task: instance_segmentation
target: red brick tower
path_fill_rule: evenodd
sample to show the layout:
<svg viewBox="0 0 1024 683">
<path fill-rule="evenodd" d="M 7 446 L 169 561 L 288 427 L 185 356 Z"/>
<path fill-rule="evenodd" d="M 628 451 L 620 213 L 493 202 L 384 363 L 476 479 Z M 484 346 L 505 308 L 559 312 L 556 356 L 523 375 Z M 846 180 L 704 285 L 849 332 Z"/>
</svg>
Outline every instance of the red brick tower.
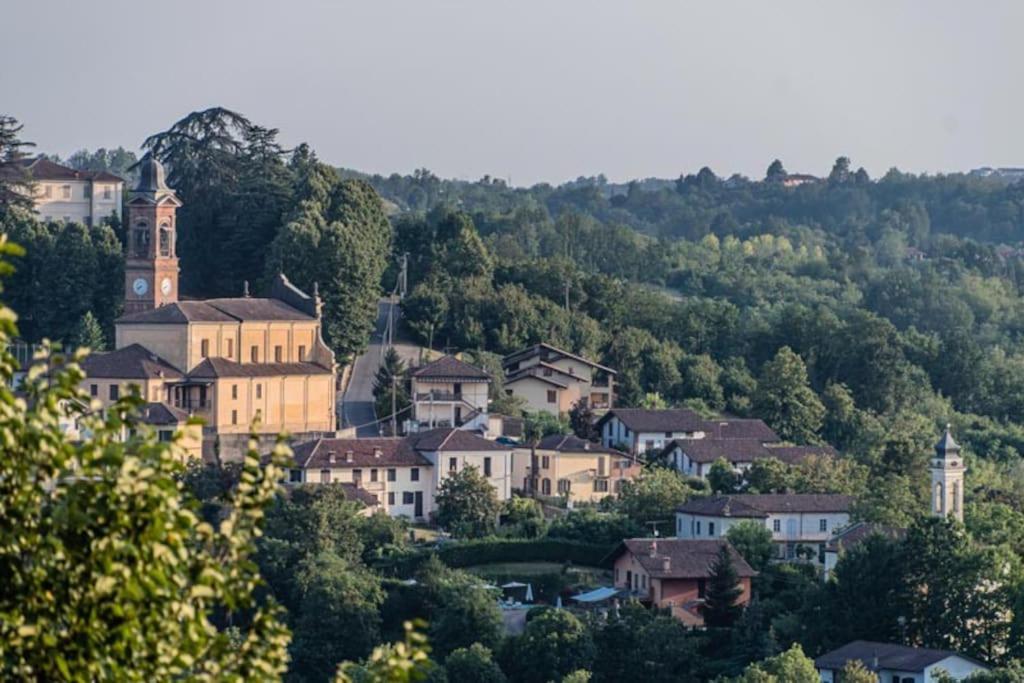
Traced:
<svg viewBox="0 0 1024 683">
<path fill-rule="evenodd" d="M 125 271 L 125 314 L 136 313 L 177 301 L 179 268 L 176 253 L 176 210 L 181 204 L 174 191 L 166 186 L 163 166 L 148 152 L 139 163 L 140 181 L 131 192 L 127 207 L 126 222 L 127 245 Z"/>
</svg>

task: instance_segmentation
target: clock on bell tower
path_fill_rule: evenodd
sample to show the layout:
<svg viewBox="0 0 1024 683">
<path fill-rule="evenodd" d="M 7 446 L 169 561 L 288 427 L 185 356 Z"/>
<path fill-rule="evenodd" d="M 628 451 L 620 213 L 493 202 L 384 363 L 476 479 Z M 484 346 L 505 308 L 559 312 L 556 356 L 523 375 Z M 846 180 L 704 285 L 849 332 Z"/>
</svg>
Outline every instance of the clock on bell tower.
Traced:
<svg viewBox="0 0 1024 683">
<path fill-rule="evenodd" d="M 166 185 L 163 165 L 148 151 L 137 166 L 139 170 L 139 183 L 131 190 L 126 216 L 125 314 L 136 313 L 177 301 L 178 293 L 178 259 L 176 255 L 176 209 L 182 205 L 174 191 Z"/>
</svg>

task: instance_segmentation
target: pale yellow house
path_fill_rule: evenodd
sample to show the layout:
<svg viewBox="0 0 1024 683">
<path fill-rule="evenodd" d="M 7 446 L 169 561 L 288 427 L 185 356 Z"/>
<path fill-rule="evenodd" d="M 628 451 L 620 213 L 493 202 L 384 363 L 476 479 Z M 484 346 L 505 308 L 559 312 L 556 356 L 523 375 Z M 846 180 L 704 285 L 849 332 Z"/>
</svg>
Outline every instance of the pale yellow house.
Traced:
<svg viewBox="0 0 1024 683">
<path fill-rule="evenodd" d="M 642 470 L 642 464 L 634 456 L 581 439 L 573 435 L 551 435 L 541 440 L 534 448 L 516 447 L 513 453 L 513 479 L 515 487 L 527 493 L 545 496 L 562 496 L 575 503 L 591 503 L 619 493 L 624 482 L 638 476 Z"/>
<path fill-rule="evenodd" d="M 413 418 L 418 428 L 425 429 L 436 427 L 459 427 L 475 421 L 485 423 L 489 399 L 490 375 L 484 370 L 450 355 L 446 355 L 411 372 L 411 392 L 413 404 Z"/>
<path fill-rule="evenodd" d="M 503 368 L 506 375 L 505 387 L 506 393 L 523 398 L 527 405 L 527 410 L 548 412 L 556 415 L 568 412 L 574 404 L 583 399 L 593 410 L 604 410 L 612 408 L 614 397 L 614 379 L 616 372 L 612 369 L 547 344 L 538 344 L 507 356 L 503 360 Z"/>
<path fill-rule="evenodd" d="M 20 160 L 18 164 L 34 181 L 33 205 L 42 219 L 81 223 L 87 226 L 97 225 L 110 216 L 121 218 L 124 180 L 116 175 L 103 171 L 77 170 L 40 157 Z"/>
</svg>

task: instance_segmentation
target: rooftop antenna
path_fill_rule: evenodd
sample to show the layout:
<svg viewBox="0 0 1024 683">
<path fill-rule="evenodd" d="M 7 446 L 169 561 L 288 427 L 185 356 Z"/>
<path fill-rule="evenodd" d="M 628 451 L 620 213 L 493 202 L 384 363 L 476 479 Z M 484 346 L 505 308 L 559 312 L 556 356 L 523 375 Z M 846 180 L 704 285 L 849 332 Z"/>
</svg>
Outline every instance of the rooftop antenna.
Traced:
<svg viewBox="0 0 1024 683">
<path fill-rule="evenodd" d="M 250 297 L 249 284 L 248 280 L 243 281 L 243 297 L 248 298 Z"/>
</svg>

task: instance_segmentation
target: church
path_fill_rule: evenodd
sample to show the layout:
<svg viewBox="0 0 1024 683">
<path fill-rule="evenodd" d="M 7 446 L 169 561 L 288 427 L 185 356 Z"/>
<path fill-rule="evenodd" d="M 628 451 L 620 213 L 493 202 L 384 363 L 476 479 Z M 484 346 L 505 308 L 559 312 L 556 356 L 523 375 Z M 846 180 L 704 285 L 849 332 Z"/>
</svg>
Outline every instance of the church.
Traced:
<svg viewBox="0 0 1024 683">
<path fill-rule="evenodd" d="M 270 444 L 282 431 L 299 440 L 335 435 L 335 356 L 322 337 L 322 303 L 315 288 L 311 295 L 293 286 L 282 273 L 274 279 L 265 297 L 250 296 L 246 282 L 240 297 L 199 300 L 179 300 L 175 218 L 181 201 L 166 184 L 163 166 L 149 153 L 139 162 L 140 182 L 131 190 L 126 211 L 125 314 L 115 322 L 115 348 L 113 352 L 93 354 L 83 361 L 85 389 L 106 407 L 134 386 L 147 403 L 145 414 L 157 414 L 182 426 L 191 415 L 203 419 L 201 443 L 189 449 L 206 459 L 232 460 L 243 456 L 251 432 Z"/>
</svg>

